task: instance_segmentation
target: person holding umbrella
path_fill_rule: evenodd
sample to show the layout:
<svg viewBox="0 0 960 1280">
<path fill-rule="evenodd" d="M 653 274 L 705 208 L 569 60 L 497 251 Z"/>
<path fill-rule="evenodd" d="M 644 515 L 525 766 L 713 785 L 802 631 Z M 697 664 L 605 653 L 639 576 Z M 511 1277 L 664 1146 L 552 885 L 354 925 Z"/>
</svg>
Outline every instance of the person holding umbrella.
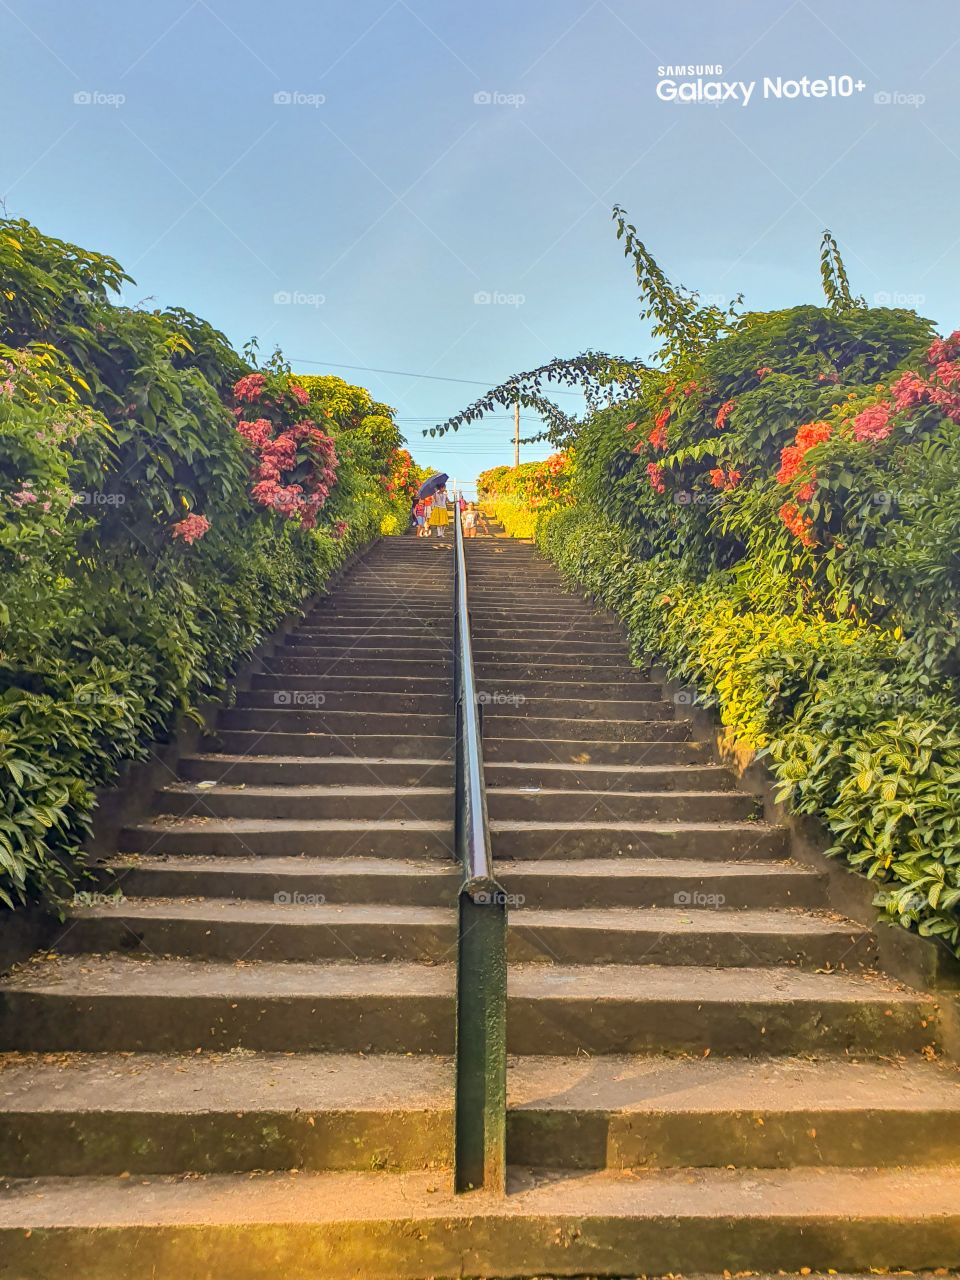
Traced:
<svg viewBox="0 0 960 1280">
<path fill-rule="evenodd" d="M 449 518 L 446 506 L 446 484 L 449 478 L 446 473 L 437 473 L 423 482 L 418 491 L 417 497 L 424 502 L 425 512 L 425 536 L 429 536 L 430 528 L 437 528 L 437 537 L 442 537 Z M 442 491 L 442 499 L 437 501 Z"/>
<path fill-rule="evenodd" d="M 445 529 L 449 521 L 449 515 L 447 507 L 447 494 L 444 486 L 434 491 L 433 502 L 430 518 L 430 526 L 436 529 L 438 538 L 445 538 Z"/>
</svg>

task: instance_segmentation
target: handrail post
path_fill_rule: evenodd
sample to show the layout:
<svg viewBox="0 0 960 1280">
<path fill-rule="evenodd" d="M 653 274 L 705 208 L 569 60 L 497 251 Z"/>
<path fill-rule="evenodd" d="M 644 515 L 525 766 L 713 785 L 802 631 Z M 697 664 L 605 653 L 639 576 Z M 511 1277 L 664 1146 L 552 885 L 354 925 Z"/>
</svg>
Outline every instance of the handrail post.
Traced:
<svg viewBox="0 0 960 1280">
<path fill-rule="evenodd" d="M 458 900 L 458 928 L 455 1069 L 454 1187 L 457 1192 L 479 1189 L 503 1195 L 506 1181 L 506 1105 L 507 897 L 494 877 L 483 771 L 480 714 L 473 663 L 459 494 L 454 494 L 455 557 L 455 703 L 456 709 L 455 848 L 464 873 Z"/>
</svg>

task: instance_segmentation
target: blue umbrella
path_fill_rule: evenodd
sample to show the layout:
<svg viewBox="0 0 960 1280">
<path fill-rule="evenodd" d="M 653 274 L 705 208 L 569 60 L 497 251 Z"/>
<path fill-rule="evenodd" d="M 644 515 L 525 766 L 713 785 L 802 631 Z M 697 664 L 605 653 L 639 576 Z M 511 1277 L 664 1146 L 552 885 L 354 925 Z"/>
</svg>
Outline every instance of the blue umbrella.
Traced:
<svg viewBox="0 0 960 1280">
<path fill-rule="evenodd" d="M 449 477 L 446 473 L 439 473 L 430 477 L 422 483 L 418 491 L 418 497 L 425 497 L 432 494 L 447 484 Z"/>
</svg>

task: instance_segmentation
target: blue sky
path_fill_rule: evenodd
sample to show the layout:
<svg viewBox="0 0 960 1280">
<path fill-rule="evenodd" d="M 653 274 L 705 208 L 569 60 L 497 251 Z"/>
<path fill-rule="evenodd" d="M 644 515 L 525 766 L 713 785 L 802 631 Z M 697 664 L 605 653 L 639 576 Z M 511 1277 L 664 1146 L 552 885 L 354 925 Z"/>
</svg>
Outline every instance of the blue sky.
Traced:
<svg viewBox="0 0 960 1280">
<path fill-rule="evenodd" d="M 511 460 L 512 423 L 506 412 L 434 443 L 418 434 L 509 374 L 591 347 L 628 355 L 646 355 L 650 339 L 637 318 L 636 285 L 612 233 L 609 207 L 618 200 L 670 276 L 711 296 L 743 293 L 749 307 L 782 306 L 819 298 L 817 246 L 824 226 L 839 239 L 855 289 L 870 301 L 914 304 L 947 331 L 960 324 L 960 137 L 960 8 L 954 0 L 843 0 L 695 0 L 630 3 L 625 0 L 491 0 L 468 6 L 435 0 L 279 0 L 270 7 L 250 0 L 103 0 L 94 7 L 66 0 L 0 0 L 0 104 L 4 136 L 0 184 L 8 215 L 27 217 L 49 232 L 116 256 L 139 282 L 125 297 L 187 306 L 225 330 L 238 346 L 255 334 L 266 352 L 278 343 L 300 370 L 337 372 L 395 406 L 416 458 L 468 480 L 485 467 Z M 665 100 L 662 82 L 697 78 L 657 73 L 676 64 L 723 66 L 706 80 L 757 85 L 746 107 L 741 89 L 714 105 Z M 862 84 L 848 96 L 764 98 L 764 79 L 832 76 Z"/>
</svg>

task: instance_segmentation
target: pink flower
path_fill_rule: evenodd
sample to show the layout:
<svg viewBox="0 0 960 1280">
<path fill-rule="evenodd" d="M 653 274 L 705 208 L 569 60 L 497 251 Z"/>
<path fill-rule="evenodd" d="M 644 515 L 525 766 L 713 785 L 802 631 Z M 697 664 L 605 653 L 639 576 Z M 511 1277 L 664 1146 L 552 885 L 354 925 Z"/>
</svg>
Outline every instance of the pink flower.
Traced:
<svg viewBox="0 0 960 1280">
<path fill-rule="evenodd" d="M 16 506 L 20 507 L 31 504 L 36 503 L 38 500 L 35 494 L 24 487 L 20 491 L 11 495 L 11 499 Z"/>
<path fill-rule="evenodd" d="M 343 538 L 349 530 L 348 522 L 342 521 L 337 521 L 333 527 L 333 537 L 339 540 Z"/>
<path fill-rule="evenodd" d="M 251 402 L 256 401 L 262 395 L 266 381 L 265 376 L 260 373 L 252 373 L 241 378 L 234 384 L 233 393 L 237 400 Z"/>
<path fill-rule="evenodd" d="M 1 393 L 8 398 L 12 398 L 14 391 L 13 381 L 9 378 L 0 383 L 0 393 Z"/>
<path fill-rule="evenodd" d="M 262 418 L 252 421 L 240 420 L 237 425 L 237 430 L 252 446 L 261 447 L 272 437 L 272 424 L 266 419 Z"/>
<path fill-rule="evenodd" d="M 289 388 L 290 394 L 302 405 L 309 403 L 310 395 L 308 391 L 298 384 L 292 384 Z"/>
<path fill-rule="evenodd" d="M 927 359 L 930 363 L 936 365 L 951 360 L 960 353 L 960 330 L 955 330 L 947 339 L 938 338 L 933 341 L 927 352 Z"/>
<path fill-rule="evenodd" d="M 767 375 L 773 372 L 772 368 L 766 366 L 762 366 L 756 370 L 756 376 L 762 380 Z"/>
<path fill-rule="evenodd" d="M 925 381 L 919 375 L 912 371 L 907 371 L 890 388 L 897 411 L 904 411 L 924 402 L 929 399 L 929 390 Z"/>
<path fill-rule="evenodd" d="M 889 403 L 881 402 L 864 410 L 853 419 L 853 432 L 857 441 L 876 443 L 886 439 L 893 431 L 894 424 L 891 420 L 893 409 Z"/>
<path fill-rule="evenodd" d="M 199 514 L 192 514 L 172 526 L 171 535 L 172 539 L 180 539 L 190 546 L 204 536 L 211 526 L 209 520 Z"/>
</svg>

